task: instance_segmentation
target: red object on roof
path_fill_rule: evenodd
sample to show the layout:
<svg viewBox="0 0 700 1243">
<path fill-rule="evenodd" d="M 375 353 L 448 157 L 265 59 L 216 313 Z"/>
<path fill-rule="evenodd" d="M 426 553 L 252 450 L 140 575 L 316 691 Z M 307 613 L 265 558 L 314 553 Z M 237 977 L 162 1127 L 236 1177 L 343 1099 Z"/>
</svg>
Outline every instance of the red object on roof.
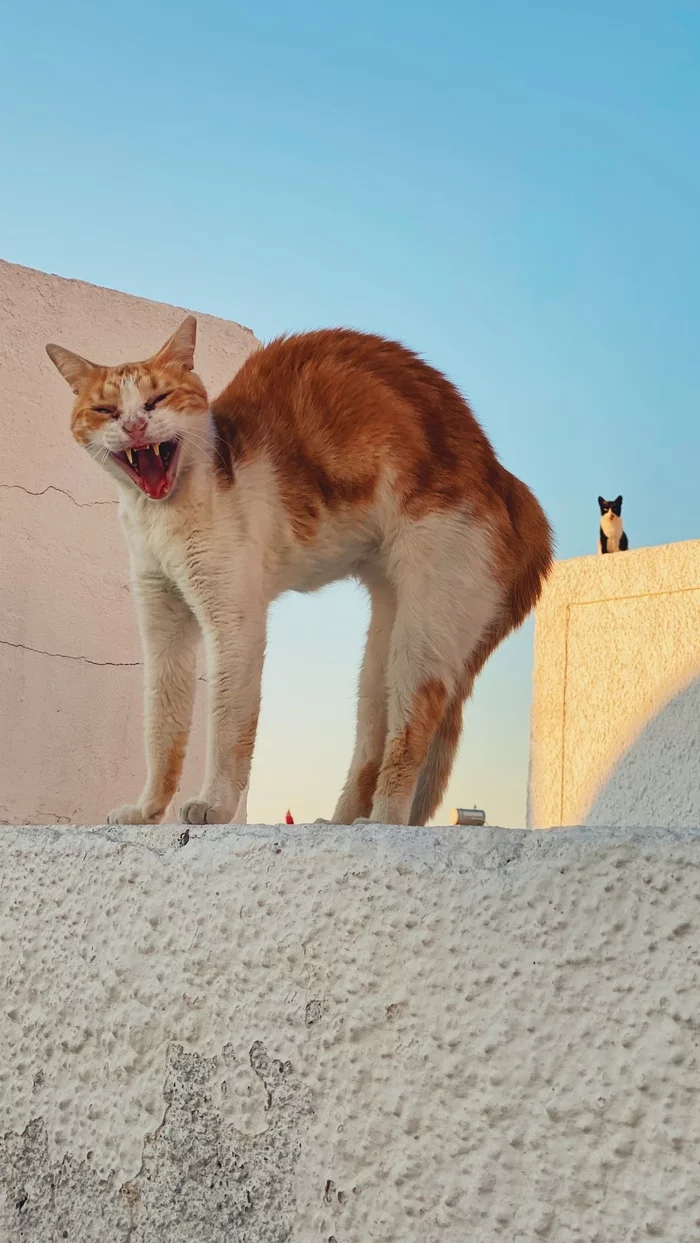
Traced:
<svg viewBox="0 0 700 1243">
<path fill-rule="evenodd" d="M 291 814 L 290 810 L 287 810 L 285 818 L 285 822 L 288 824 L 294 824 L 294 820 Z"/>
</svg>

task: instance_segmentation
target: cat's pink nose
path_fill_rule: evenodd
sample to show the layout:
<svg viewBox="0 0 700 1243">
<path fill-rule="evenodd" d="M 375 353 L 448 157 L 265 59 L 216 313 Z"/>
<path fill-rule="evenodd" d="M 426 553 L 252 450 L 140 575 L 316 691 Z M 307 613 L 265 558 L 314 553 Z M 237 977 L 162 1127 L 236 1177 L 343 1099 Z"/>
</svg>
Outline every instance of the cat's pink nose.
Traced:
<svg viewBox="0 0 700 1243">
<path fill-rule="evenodd" d="M 124 420 L 122 424 L 123 428 L 128 434 L 133 435 L 139 434 L 145 430 L 147 425 L 147 420 L 142 414 L 136 417 Z"/>
</svg>

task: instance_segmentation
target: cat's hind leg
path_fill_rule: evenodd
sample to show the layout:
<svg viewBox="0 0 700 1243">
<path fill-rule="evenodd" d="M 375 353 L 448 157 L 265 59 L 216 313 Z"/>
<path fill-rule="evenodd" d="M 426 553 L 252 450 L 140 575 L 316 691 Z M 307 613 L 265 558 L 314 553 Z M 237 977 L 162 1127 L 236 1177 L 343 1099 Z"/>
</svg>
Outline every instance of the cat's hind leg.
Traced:
<svg viewBox="0 0 700 1243">
<path fill-rule="evenodd" d="M 507 636 L 523 622 L 538 599 L 546 569 L 535 557 L 533 562 L 520 567 L 520 574 L 504 593 L 503 604 L 495 608 L 490 622 L 485 625 L 480 639 L 469 654 L 459 683 L 436 730 L 420 773 L 411 808 L 409 823 L 413 825 L 423 825 L 434 816 L 445 794 L 460 739 L 465 701 L 470 697 L 475 680 L 492 653 Z"/>
<path fill-rule="evenodd" d="M 369 817 L 385 746 L 387 727 L 387 665 L 391 635 L 395 617 L 396 603 L 394 588 L 385 581 L 367 581 L 371 603 L 371 614 L 358 689 L 357 724 L 355 748 L 345 784 L 333 814 L 332 824 L 352 824 L 357 818 Z"/>
<path fill-rule="evenodd" d="M 452 739 L 449 749 L 444 751 L 429 802 L 434 798 L 434 789 L 447 783 L 459 735 L 458 715 L 466 690 L 464 672 L 486 635 L 498 624 L 504 596 L 487 531 L 464 515 L 433 515 L 407 527 L 392 549 L 390 572 L 396 588 L 397 609 L 389 647 L 388 672 L 388 730 L 384 754 L 370 814 L 372 822 L 408 824 L 412 812 L 422 769 L 430 754 L 433 741 L 443 728 Z M 420 796 L 422 814 L 425 803 L 425 789 Z"/>
<path fill-rule="evenodd" d="M 424 762 L 421 768 L 409 815 L 409 825 L 424 826 L 434 814 L 443 799 L 453 767 L 461 735 L 465 700 L 468 696 L 470 688 L 460 686 L 450 700 L 433 736 Z"/>
</svg>

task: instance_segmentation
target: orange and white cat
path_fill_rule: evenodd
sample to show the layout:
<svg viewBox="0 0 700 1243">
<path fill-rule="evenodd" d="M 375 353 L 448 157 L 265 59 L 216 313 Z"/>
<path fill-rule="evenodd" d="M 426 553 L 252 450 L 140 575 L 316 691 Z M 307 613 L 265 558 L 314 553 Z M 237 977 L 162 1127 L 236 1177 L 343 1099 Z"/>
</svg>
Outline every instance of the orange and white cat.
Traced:
<svg viewBox="0 0 700 1243">
<path fill-rule="evenodd" d="M 127 540 L 145 660 L 146 785 L 137 802 L 109 813 L 111 823 L 157 823 L 178 788 L 191 719 L 197 643 L 203 636 L 208 674 L 209 704 L 206 770 L 200 793 L 181 807 L 182 822 L 196 824 L 242 820 L 257 727 L 268 607 L 286 589 L 307 592 L 352 575 L 365 585 L 371 600 L 371 617 L 360 678 L 356 744 L 345 785 L 333 814 L 334 823 L 371 822 L 425 824 L 443 798 L 461 731 L 463 703 L 490 652 L 533 608 L 552 562 L 550 524 L 530 490 L 502 466 L 466 402 L 447 379 L 406 348 L 376 336 L 345 330 L 320 331 L 276 340 L 249 356 L 226 389 L 211 403 L 194 369 L 196 320 L 189 316 L 162 348 L 145 362 L 103 367 L 54 344 L 47 351 L 75 394 L 72 435 L 114 479 L 121 493 L 120 516 Z"/>
</svg>

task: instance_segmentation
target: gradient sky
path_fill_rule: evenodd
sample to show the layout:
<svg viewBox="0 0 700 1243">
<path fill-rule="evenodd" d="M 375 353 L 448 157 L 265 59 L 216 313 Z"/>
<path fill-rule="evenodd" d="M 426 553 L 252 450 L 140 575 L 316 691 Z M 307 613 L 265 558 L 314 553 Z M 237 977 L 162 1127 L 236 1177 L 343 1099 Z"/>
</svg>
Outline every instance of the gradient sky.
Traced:
<svg viewBox="0 0 700 1243">
<path fill-rule="evenodd" d="M 631 547 L 694 538 L 699 532 L 700 236 L 700 2 L 591 0 L 584 4 L 473 0 L 237 3 L 121 0 L 120 5 L 36 1 L 0 9 L 0 168 L 0 254 L 8 260 L 235 319 L 266 339 L 280 331 L 344 323 L 402 339 L 448 373 L 468 396 L 506 465 L 534 487 L 555 525 L 560 558 L 595 551 L 598 495 L 622 494 Z M 298 820 L 330 814 L 349 759 L 354 725 L 354 688 L 367 612 L 360 590 L 344 584 L 312 597 L 285 597 L 274 608 L 249 818 L 278 821 L 289 804 Z M 494 656 L 465 715 L 465 735 L 445 806 L 478 804 L 492 824 L 524 823 L 532 637 L 530 622 Z"/>
</svg>

